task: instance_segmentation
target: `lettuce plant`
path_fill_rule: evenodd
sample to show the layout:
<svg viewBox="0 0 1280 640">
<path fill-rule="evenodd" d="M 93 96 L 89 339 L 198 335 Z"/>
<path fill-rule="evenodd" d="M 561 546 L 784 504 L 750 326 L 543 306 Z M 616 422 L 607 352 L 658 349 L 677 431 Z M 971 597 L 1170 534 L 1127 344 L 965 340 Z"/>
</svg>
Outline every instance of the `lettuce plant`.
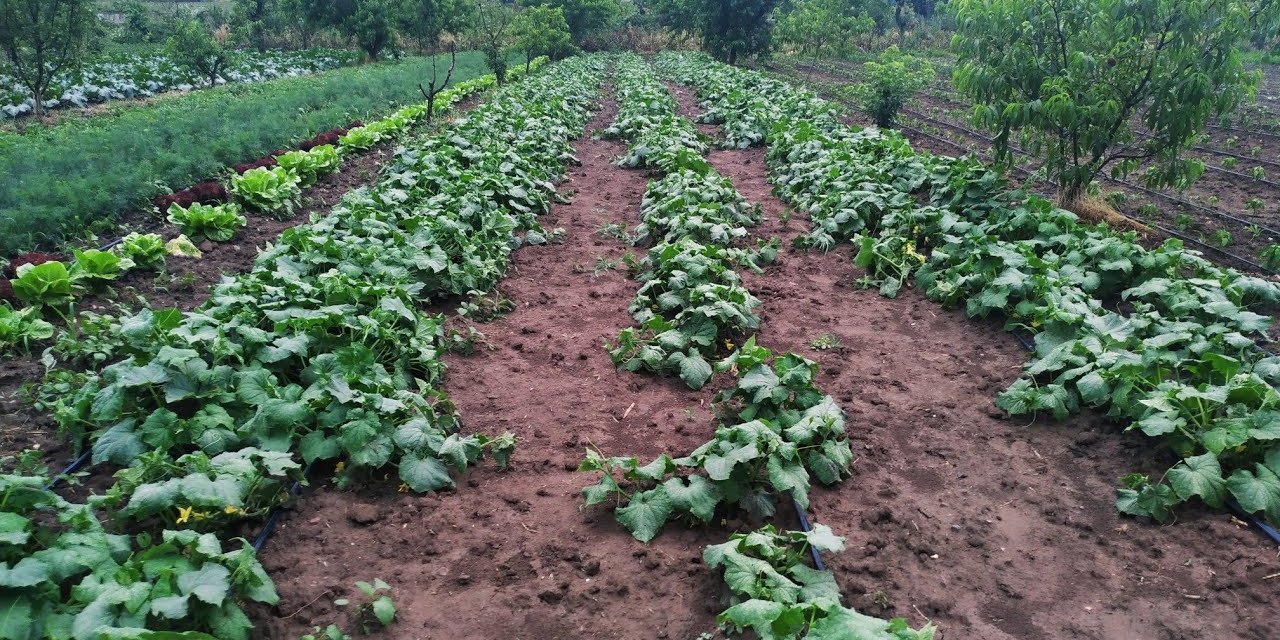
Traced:
<svg viewBox="0 0 1280 640">
<path fill-rule="evenodd" d="M 18 299 L 31 306 L 42 306 L 59 307 L 71 302 L 73 298 L 73 291 L 70 273 L 64 263 L 57 261 L 51 261 L 36 265 L 24 265 L 18 268 L 17 277 L 11 281 L 14 292 Z"/>
<path fill-rule="evenodd" d="M 381 134 L 366 127 L 358 127 L 352 129 L 345 135 L 339 138 L 339 142 L 342 147 L 357 150 L 365 150 L 370 148 L 382 140 Z"/>
<path fill-rule="evenodd" d="M 162 269 L 165 264 L 165 247 L 161 235 L 152 233 L 142 234 L 135 232 L 124 237 L 119 246 L 119 252 L 125 257 L 131 260 L 137 267 L 147 269 Z"/>
<path fill-rule="evenodd" d="M 247 218 L 240 213 L 238 205 L 231 203 L 212 205 L 194 203 L 185 209 L 177 204 L 171 205 L 168 211 L 168 221 L 180 226 L 183 233 L 196 242 L 207 239 L 217 242 L 226 242 L 232 239 L 238 229 L 247 225 Z"/>
<path fill-rule="evenodd" d="M 134 266 L 134 262 L 113 252 L 94 249 L 74 250 L 75 260 L 69 271 L 70 276 L 73 284 L 79 286 L 86 284 L 90 286 L 99 285 L 116 280 L 128 270 Z"/>
<path fill-rule="evenodd" d="M 29 350 L 31 342 L 49 339 L 55 334 L 53 325 L 39 318 L 34 307 L 17 310 L 12 309 L 7 303 L 0 303 L 0 353 L 7 351 L 13 347 L 21 345 L 24 350 Z"/>
<path fill-rule="evenodd" d="M 229 189 L 235 197 L 244 203 L 260 211 L 279 217 L 289 217 L 293 215 L 295 203 L 300 195 L 300 178 L 286 168 L 277 166 L 273 168 L 256 168 L 231 178 Z"/>
<path fill-rule="evenodd" d="M 176 237 L 165 243 L 164 248 L 166 254 L 170 256 L 198 259 L 202 257 L 202 252 L 195 245 L 184 233 Z"/>
<path fill-rule="evenodd" d="M 337 171 L 341 164 L 341 155 L 336 147 L 332 145 L 320 145 L 308 151 L 293 151 L 279 155 L 276 159 L 278 165 L 292 172 L 300 178 L 302 187 L 308 187 L 315 183 L 319 177 Z"/>
</svg>

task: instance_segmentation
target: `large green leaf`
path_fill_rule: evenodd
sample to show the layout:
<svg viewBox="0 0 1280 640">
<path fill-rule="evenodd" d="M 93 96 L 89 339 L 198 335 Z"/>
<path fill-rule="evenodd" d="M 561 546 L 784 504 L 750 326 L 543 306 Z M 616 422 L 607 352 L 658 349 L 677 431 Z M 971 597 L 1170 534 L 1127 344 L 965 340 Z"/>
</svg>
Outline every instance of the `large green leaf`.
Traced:
<svg viewBox="0 0 1280 640">
<path fill-rule="evenodd" d="M 197 570 L 179 574 L 176 585 L 183 594 L 191 595 L 203 602 L 220 607 L 230 592 L 230 573 L 227 568 L 218 564 L 206 563 Z"/>
<path fill-rule="evenodd" d="M 435 491 L 455 485 L 445 464 L 435 457 L 427 457 L 405 456 L 399 463 L 399 477 L 409 488 L 416 492 L 422 492 Z"/>
<path fill-rule="evenodd" d="M 709 523 L 714 515 L 715 508 L 723 498 L 722 493 L 717 485 L 700 475 L 692 475 L 686 478 L 674 477 L 669 479 L 662 485 L 665 491 L 670 498 L 674 509 L 690 513 L 703 522 Z"/>
<path fill-rule="evenodd" d="M 49 567 L 41 561 L 32 557 L 24 557 L 19 560 L 11 567 L 6 563 L 0 563 L 0 587 L 22 588 L 35 586 L 49 579 L 50 575 Z"/>
<path fill-rule="evenodd" d="M 1226 482 L 1222 476 L 1222 471 L 1217 457 L 1210 452 L 1202 455 L 1187 458 L 1168 471 L 1169 482 L 1176 494 L 1183 500 L 1189 500 L 1194 496 L 1198 496 L 1207 504 L 1214 507 L 1221 507 L 1226 493 Z"/>
<path fill-rule="evenodd" d="M 672 512 L 673 502 L 662 485 L 653 489 L 634 494 L 626 506 L 616 509 L 615 514 L 616 520 L 640 542 L 647 542 L 653 539 L 661 529 Z"/>
<path fill-rule="evenodd" d="M 1227 480 L 1227 488 L 1236 499 L 1244 510 L 1250 513 L 1263 513 L 1270 522 L 1280 522 L 1280 475 L 1273 469 L 1280 467 L 1261 464 L 1256 464 L 1253 471 L 1242 469 L 1235 470 Z M 1280 455 L 1273 455 L 1272 458 L 1280 458 Z"/>
</svg>

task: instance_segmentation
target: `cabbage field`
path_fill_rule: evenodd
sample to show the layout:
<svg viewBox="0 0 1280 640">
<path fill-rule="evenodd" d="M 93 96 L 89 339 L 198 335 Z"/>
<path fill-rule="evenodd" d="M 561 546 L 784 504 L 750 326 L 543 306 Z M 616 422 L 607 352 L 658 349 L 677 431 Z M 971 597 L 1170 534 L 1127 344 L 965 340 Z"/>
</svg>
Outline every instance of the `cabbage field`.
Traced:
<svg viewBox="0 0 1280 640">
<path fill-rule="evenodd" d="M 92 62 L 77 70 L 54 77 L 43 102 L 45 109 L 76 108 L 116 100 L 146 98 L 173 91 L 187 91 L 208 86 L 209 81 L 189 68 L 177 64 L 164 55 L 158 54 L 122 54 Z M 285 77 L 294 77 L 332 69 L 355 62 L 355 56 L 349 52 L 338 50 L 312 49 L 300 51 L 248 51 L 237 54 L 216 79 L 216 84 L 255 82 Z M 35 98 L 22 83 L 0 64 L 0 116 L 13 118 L 32 113 Z"/>
<path fill-rule="evenodd" d="M 854 640 L 1274 637 L 1278 553 L 1267 537 L 1280 522 L 1280 359 L 1269 350 L 1280 282 L 1167 239 L 1086 221 L 979 158 L 918 151 L 898 129 L 862 126 L 829 86 L 806 88 L 794 73 L 726 65 L 699 51 L 586 53 L 454 82 L 435 98 L 307 141 L 171 195 L 153 231 L 67 252 L 15 256 L 0 280 L 0 494 L 0 639 L 684 638 Z"/>
</svg>

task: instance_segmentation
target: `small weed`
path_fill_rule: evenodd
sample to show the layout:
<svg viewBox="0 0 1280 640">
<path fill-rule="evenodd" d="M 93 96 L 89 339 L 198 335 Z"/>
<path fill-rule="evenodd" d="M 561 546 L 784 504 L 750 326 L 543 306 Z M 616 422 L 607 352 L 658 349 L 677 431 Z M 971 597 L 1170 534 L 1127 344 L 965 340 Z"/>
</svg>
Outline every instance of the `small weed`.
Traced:
<svg viewBox="0 0 1280 640">
<path fill-rule="evenodd" d="M 0 457 L 0 469 L 4 469 L 9 473 L 20 475 L 45 475 L 47 467 L 43 462 L 44 451 L 36 449 L 27 449 L 17 454 Z"/>
<path fill-rule="evenodd" d="M 816 350 L 827 350 L 836 348 L 840 346 L 840 342 L 838 337 L 831 333 L 826 333 L 811 339 L 808 344 L 812 348 Z"/>
<path fill-rule="evenodd" d="M 301 636 L 298 640 L 351 640 L 351 637 L 347 635 L 335 624 L 331 624 L 324 628 L 315 627 L 311 633 Z"/>
<path fill-rule="evenodd" d="M 372 584 L 362 581 L 356 582 L 356 586 L 363 596 L 355 607 L 352 615 L 355 623 L 362 633 L 368 634 L 377 629 L 389 626 L 394 619 L 396 614 L 395 606 L 390 596 L 390 586 L 380 579 L 375 579 Z M 352 603 L 348 598 L 341 598 L 334 601 L 335 605 L 342 607 Z"/>
<path fill-rule="evenodd" d="M 449 352 L 461 355 L 471 355 L 476 351 L 476 347 L 481 344 L 489 345 L 483 333 L 478 330 L 473 326 L 467 325 L 465 332 L 456 328 L 450 328 L 446 335 L 445 347 Z"/>
<path fill-rule="evenodd" d="M 602 237 L 611 238 L 628 245 L 634 244 L 635 240 L 634 236 L 630 233 L 624 223 L 618 222 L 609 222 L 602 225 L 596 230 L 596 234 Z"/>
<path fill-rule="evenodd" d="M 613 260 L 600 256 L 596 260 L 592 274 L 597 277 L 601 274 L 609 271 L 616 270 L 621 264 L 621 262 L 617 260 Z"/>
<path fill-rule="evenodd" d="M 1126 193 L 1117 191 L 1108 193 L 1104 198 L 1105 201 L 1114 208 L 1119 209 L 1127 202 L 1129 196 Z"/>
<path fill-rule="evenodd" d="M 477 322 L 490 322 L 506 315 L 516 308 L 515 302 L 496 290 L 487 293 L 473 290 L 469 292 L 470 299 L 459 306 L 457 314 Z"/>
<path fill-rule="evenodd" d="M 632 252 L 628 251 L 623 255 L 622 262 L 626 267 L 629 275 L 634 277 L 643 271 L 645 267 L 645 263 L 643 259 L 637 258 Z"/>
<path fill-rule="evenodd" d="M 194 290 L 195 276 L 193 272 L 185 272 L 180 275 L 176 276 L 166 271 L 160 271 L 155 277 L 153 283 L 156 290 L 167 292 L 182 292 Z"/>
<path fill-rule="evenodd" d="M 890 605 L 891 601 L 889 594 L 884 589 L 877 589 L 868 595 L 874 604 L 882 609 L 888 609 Z"/>
<path fill-rule="evenodd" d="M 1273 243 L 1268 245 L 1265 249 L 1261 251 L 1259 255 L 1262 260 L 1263 265 L 1271 269 L 1280 269 L 1280 244 Z"/>
</svg>

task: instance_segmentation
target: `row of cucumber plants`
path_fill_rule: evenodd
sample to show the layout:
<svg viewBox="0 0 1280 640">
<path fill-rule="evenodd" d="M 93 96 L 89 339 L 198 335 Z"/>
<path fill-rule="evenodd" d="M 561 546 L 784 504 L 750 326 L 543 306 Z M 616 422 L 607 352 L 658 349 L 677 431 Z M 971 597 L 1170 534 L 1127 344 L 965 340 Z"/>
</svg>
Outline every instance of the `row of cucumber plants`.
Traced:
<svg viewBox="0 0 1280 640">
<path fill-rule="evenodd" d="M 699 157 L 700 164 L 682 162 L 651 182 L 641 209 L 642 222 L 637 235 L 657 243 L 649 255 L 643 286 L 630 310 L 648 331 L 643 341 L 627 328 L 613 357 L 624 368 L 674 369 L 691 387 L 700 388 L 713 373 L 707 358 L 714 357 L 722 341 L 729 353 L 715 368 L 735 376 L 738 384 L 720 393 L 715 402 L 718 426 L 713 439 L 681 458 L 664 454 L 643 465 L 634 457 L 607 457 L 590 448 L 579 470 L 600 473 L 598 482 L 582 491 L 587 506 L 611 502 L 617 521 L 642 543 L 653 539 L 669 520 L 704 526 L 714 521 L 718 510 L 740 509 L 754 518 L 773 517 L 779 498 L 807 508 L 811 478 L 830 486 L 848 477 L 853 455 L 845 431 L 845 412 L 813 385 L 818 364 L 792 353 L 776 357 L 750 337 L 737 349 L 727 340 L 759 325 L 751 304 L 735 303 L 723 292 L 739 290 L 742 299 L 754 302 L 731 267 L 738 263 L 757 270 L 761 256 L 733 247 L 760 218 L 759 207 L 752 207 Z M 809 549 L 834 553 L 843 549 L 843 541 L 820 523 L 807 532 L 779 532 L 770 525 L 752 533 L 734 534 L 728 542 L 704 549 L 704 562 L 722 573 L 734 603 L 716 617 L 719 624 L 770 639 L 925 640 L 934 636 L 932 626 L 914 632 L 903 620 L 884 621 L 844 607 L 832 572 L 811 568 L 803 562 Z M 683 125 L 674 124 L 676 103 L 638 59 L 624 55 L 615 74 L 622 103 L 618 120 L 639 125 L 611 126 L 609 133 L 646 145 L 665 136 L 678 138 Z M 725 318 L 738 318 L 741 324 L 728 324 Z"/>
<path fill-rule="evenodd" d="M 34 468 L 1 477 L 0 536 L 0 637 L 247 639 L 252 626 L 240 607 L 245 601 L 276 602 L 274 587 L 245 541 L 229 538 L 287 499 L 287 485 L 303 478 L 302 465 L 328 460 L 340 486 L 397 472 L 404 490 L 429 491 L 453 486 L 452 473 L 475 463 L 487 451 L 504 467 L 515 444 L 513 435 L 460 435 L 459 416 L 439 387 L 449 342 L 442 317 L 422 310 L 431 301 L 491 286 L 503 273 L 511 250 L 540 231 L 536 216 L 546 210 L 572 150 L 568 142 L 585 126 L 604 67 L 599 59 L 574 59 L 502 90 L 440 132 L 409 140 L 375 186 L 352 191 L 328 216 L 288 230 L 258 256 L 251 272 L 224 279 L 207 303 L 192 312 L 142 310 L 130 316 L 87 318 L 79 338 L 64 333 L 45 356 L 53 368 L 40 392 L 40 402 L 69 437 L 92 442 L 92 463 L 115 467 L 114 485 L 82 504 L 71 504 L 45 488 L 45 476 Z"/>
<path fill-rule="evenodd" d="M 757 251 L 736 247 L 747 234 L 746 226 L 760 223 L 761 211 L 738 194 L 729 180 L 717 174 L 701 156 L 708 148 L 690 121 L 677 115 L 677 102 L 638 56 L 632 54 L 619 57 L 616 73 L 620 105 L 618 117 L 603 135 L 627 139 L 630 151 L 617 162 L 623 166 L 647 166 L 665 175 L 649 182 L 641 207 L 641 224 L 636 233 L 640 240 L 653 243 L 637 277 L 642 285 L 629 310 L 640 327 L 623 329 L 610 355 L 615 365 L 630 371 L 645 370 L 678 376 L 693 389 L 701 388 L 712 376 L 711 360 L 759 326 L 754 310 L 760 303 L 743 285 L 735 266 L 759 269 L 757 263 L 771 261 L 777 247 L 769 244 Z"/>
<path fill-rule="evenodd" d="M 611 504 L 618 522 L 640 541 L 652 540 L 669 520 L 697 526 L 710 524 L 733 508 L 755 519 L 773 517 L 779 501 L 784 505 L 793 500 L 806 509 L 811 482 L 834 486 L 849 476 L 853 456 L 847 436 L 845 415 L 834 399 L 814 386 L 818 364 L 792 352 L 777 356 L 751 339 L 715 366 L 720 371 L 733 373 L 737 383 L 718 394 L 715 400 L 717 427 L 713 438 L 680 458 L 665 453 L 644 464 L 634 457 L 608 457 L 589 449 L 579 470 L 600 473 L 598 482 L 582 490 L 586 505 Z M 771 524 L 750 533 L 734 533 L 728 542 L 706 547 L 702 558 L 710 568 L 720 570 L 733 597 L 731 606 L 716 616 L 720 624 L 754 631 L 763 639 L 857 640 L 929 640 L 935 636 L 932 624 L 913 631 L 903 619 L 882 620 L 842 605 L 840 592 L 832 572 L 809 567 L 804 561 L 811 547 L 820 552 L 842 552 L 845 543 L 826 526 L 815 522 L 809 532 L 777 531 Z"/>
<path fill-rule="evenodd" d="M 1100 410 L 1126 427 L 1151 437 L 1176 460 L 1159 476 L 1130 473 L 1116 493 L 1119 511 L 1167 521 L 1176 505 L 1195 499 L 1217 508 L 1232 498 L 1245 510 L 1280 524 L 1280 360 L 1263 349 L 1280 289 L 1275 282 L 1215 265 L 1174 239 L 1146 250 L 1133 234 L 1085 224 L 1038 195 L 1010 190 L 1000 175 L 971 158 L 955 159 L 914 152 L 898 132 L 840 126 L 831 105 L 775 79 L 691 56 L 665 55 L 659 63 L 674 78 L 694 86 L 730 132 L 754 124 L 753 140 L 767 140 L 769 169 L 778 194 L 814 220 L 806 242 L 826 250 L 846 239 L 856 244 L 858 264 L 868 270 L 868 281 L 890 297 L 913 282 L 929 298 L 950 305 L 963 305 L 970 316 L 1004 315 L 1009 329 L 1035 333 L 1035 352 L 1020 378 L 997 398 L 997 404 L 1013 415 L 1048 413 L 1059 420 L 1086 407 Z"/>
<path fill-rule="evenodd" d="M 75 251 L 73 261 L 50 260 L 20 266 L 10 284 L 15 298 L 27 307 L 18 311 L 0 299 L 0 354 L 12 350 L 28 351 L 34 346 L 53 337 L 55 330 L 45 316 L 68 320 L 73 313 L 75 298 L 100 291 L 131 269 L 163 270 L 166 256 L 201 257 L 201 253 L 194 243 L 203 241 L 228 242 L 248 223 L 242 206 L 281 219 L 292 217 L 304 190 L 314 185 L 319 178 L 339 170 L 344 157 L 402 137 L 426 119 L 426 103 L 406 106 L 381 119 L 353 129 L 340 138 L 337 145 L 320 145 L 307 150 L 290 151 L 275 157 L 276 166 L 255 168 L 230 177 L 227 190 L 236 200 L 232 202 L 207 204 L 197 202 L 185 207 L 175 203 L 167 211 L 167 220 L 178 228 L 180 235 L 167 241 L 158 233 L 131 233 L 110 250 L 88 249 Z M 496 86 L 496 78 L 492 74 L 464 81 L 442 91 L 435 100 L 436 115 L 446 114 L 458 101 Z M 540 68 L 547 60 L 544 56 L 531 62 L 530 71 Z M 524 66 L 510 71 L 514 81 L 525 73 Z"/>
</svg>

